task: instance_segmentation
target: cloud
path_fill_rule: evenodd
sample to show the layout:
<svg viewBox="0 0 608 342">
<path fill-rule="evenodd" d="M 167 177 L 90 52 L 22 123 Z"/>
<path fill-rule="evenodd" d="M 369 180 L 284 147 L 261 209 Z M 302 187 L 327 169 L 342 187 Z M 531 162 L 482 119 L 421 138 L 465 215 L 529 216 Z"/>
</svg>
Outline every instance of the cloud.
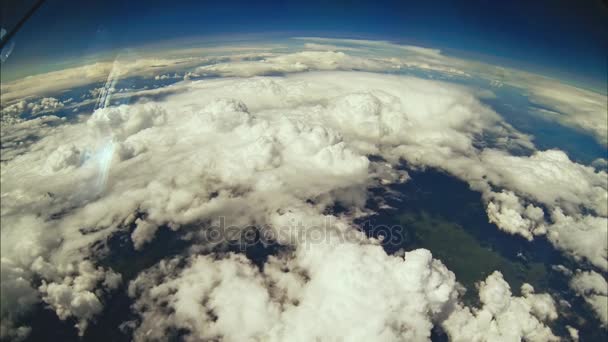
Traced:
<svg viewBox="0 0 608 342">
<path fill-rule="evenodd" d="M 83 161 L 84 157 L 81 152 L 75 146 L 71 146 L 63 145 L 49 155 L 45 168 L 47 170 L 50 172 L 55 172 L 72 167 L 77 167 L 81 165 Z"/>
<path fill-rule="evenodd" d="M 31 111 L 31 115 L 37 115 L 48 112 L 53 112 L 64 107 L 64 103 L 57 99 L 52 97 L 45 97 L 47 98 L 42 98 L 39 102 L 35 103 L 28 103 L 28 107 Z"/>
<path fill-rule="evenodd" d="M 479 174 L 493 186 L 497 186 L 509 190 L 496 193 L 486 188 L 487 211 L 490 221 L 495 223 L 502 229 L 510 233 L 519 234 L 530 240 L 536 235 L 546 235 L 553 244 L 578 260 L 585 259 L 604 271 L 608 269 L 608 257 L 606 239 L 608 221 L 606 217 L 608 204 L 608 175 L 603 171 L 597 171 L 593 168 L 572 162 L 563 152 L 555 150 L 539 151 L 528 157 L 509 156 L 500 151 L 486 150 L 480 154 L 484 170 Z M 538 207 L 534 203 L 541 203 L 547 210 Z M 544 215 L 551 216 L 548 221 Z"/>
<path fill-rule="evenodd" d="M 143 130 L 155 126 L 162 126 L 166 120 L 166 112 L 161 108 L 157 106 L 143 106 L 135 108 L 125 105 L 114 107 L 101 108 L 95 111 L 87 121 L 87 126 L 97 133 L 104 136 L 108 135 L 120 141 L 125 139 L 130 136 Z"/>
<path fill-rule="evenodd" d="M 554 222 L 549 228 L 548 239 L 559 248 L 566 251 L 577 260 L 585 259 L 600 269 L 604 271 L 608 270 L 608 248 L 606 244 L 608 240 L 608 220 L 604 217 L 596 217 L 588 215 L 579 216 L 575 218 L 564 215 L 559 208 L 552 213 L 552 218 Z"/>
<path fill-rule="evenodd" d="M 309 44 L 332 44 L 335 48 L 329 49 L 336 51 L 341 47 L 347 49 L 363 50 L 379 59 L 383 56 L 386 61 L 390 61 L 391 68 L 413 68 L 438 71 L 444 73 L 469 77 L 474 76 L 489 80 L 493 85 L 501 87 L 506 84 L 519 88 L 529 96 L 529 100 L 544 109 L 534 108 L 538 113 L 549 119 L 570 127 L 592 134 L 601 145 L 608 146 L 608 119 L 606 115 L 608 102 L 605 92 L 604 94 L 566 84 L 558 80 L 532 73 L 487 64 L 480 61 L 465 60 L 447 55 L 441 50 L 408 45 L 397 44 L 385 41 L 307 37 L 299 37 L 298 40 L 306 41 L 305 46 Z"/>
<path fill-rule="evenodd" d="M 567 324 L 566 328 L 572 340 L 572 341 L 577 342 L 579 341 L 579 333 L 577 329 L 568 325 Z"/>
<path fill-rule="evenodd" d="M 481 192 L 487 205 L 487 211 L 490 221 L 506 232 L 520 235 L 529 240 L 539 235 L 546 235 L 553 244 L 578 260 L 587 259 L 596 267 L 605 270 L 608 266 L 606 240 L 598 237 L 606 234 L 604 227 L 608 224 L 606 216 L 608 192 L 607 173 L 571 161 L 564 152 L 556 150 L 537 151 L 529 156 L 519 156 L 511 155 L 506 151 L 493 148 L 462 150 L 457 153 L 449 149 L 439 150 L 443 153 L 431 153 L 432 149 L 424 147 L 413 148 L 403 145 L 395 149 L 403 158 L 420 166 L 433 166 L 446 171 L 469 183 L 473 189 Z M 435 149 L 442 145 L 434 143 Z"/>
<path fill-rule="evenodd" d="M 61 319 L 75 318 L 80 333 L 103 307 L 104 298 L 117 286 L 118 274 L 95 265 L 109 248 L 93 249 L 118 232 L 129 232 L 135 249 L 145 249 L 161 226 L 187 231 L 192 250 L 208 251 L 224 241 L 210 241 L 206 233 L 224 216 L 237 230 L 251 224 L 265 224 L 292 253 L 272 257 L 260 271 L 239 255 L 197 256 L 191 255 L 164 261 L 144 273 L 130 286 L 141 321 L 134 334 L 139 340 L 148 333 L 160 337 L 172 328 L 188 328 L 193 339 L 222 337 L 233 340 L 261 336 L 279 340 L 291 335 L 301 339 L 337 337 L 347 331 L 353 339 L 373 338 L 427 340 L 433 324 L 439 324 L 456 308 L 445 328 L 457 339 L 462 316 L 474 322 L 464 330 L 535 338 L 554 338 L 543 322 L 555 318 L 550 298 L 525 287 L 522 297 L 513 297 L 502 277 L 495 273 L 482 284 L 482 309 L 471 309 L 457 303 L 458 287 L 452 274 L 425 250 L 412 251 L 404 257 L 387 255 L 376 243 L 355 232 L 355 241 L 326 245 L 296 238 L 311 234 L 311 227 L 324 227 L 331 238 L 356 230 L 351 219 L 365 213 L 368 188 L 407 179 L 405 172 L 396 169 L 404 159 L 413 167 L 437 167 L 463 180 L 482 193 L 490 219 L 503 229 L 530 239 L 543 234 L 578 261 L 587 260 L 600 269 L 606 267 L 606 241 L 591 238 L 606 220 L 606 174 L 571 161 L 562 151 L 536 151 L 529 137 L 516 130 L 478 99 L 476 91 L 456 85 L 410 77 L 346 70 L 384 71 L 404 61 L 353 56 L 343 52 L 307 51 L 266 56 L 261 60 L 222 61 L 198 68 L 199 59 L 183 62 L 203 73 L 235 77 L 178 82 L 170 87 L 126 93 L 141 97 L 141 102 L 98 109 L 91 115 L 67 120 L 46 116 L 14 124 L 2 137 L 2 259 L 9 267 L 3 275 L 16 299 L 2 308 L 3 330 L 8 335 L 27 331 L 20 324 L 21 312 L 40 300 L 53 309 Z M 103 81 L 112 67 L 100 64 L 91 69 L 67 69 L 6 85 L 14 100 L 41 89 L 27 83 L 56 83 L 50 92 L 80 84 L 67 82 L 70 74 L 90 70 L 92 79 Z M 154 75 L 176 68 L 176 60 L 143 59 L 134 64 L 115 65 L 117 76 Z M 445 67 L 441 51 L 403 47 L 403 51 Z M 237 325 L 236 307 L 254 324 Z M 337 217 L 327 213 L 337 203 L 348 210 Z M 512 316 L 530 317 L 527 325 L 508 321 Z M 34 279 L 40 279 L 44 285 L 34 288 Z M 281 73 L 284 77 L 261 77 Z"/>
<path fill-rule="evenodd" d="M 528 283 L 522 286 L 522 297 L 513 297 L 508 284 L 500 272 L 496 271 L 479 284 L 479 297 L 482 307 L 472 310 L 467 307 L 462 307 L 452 313 L 442 325 L 452 341 L 555 341 L 559 340 L 545 324 L 557 318 L 557 311 L 553 300 L 548 294 L 535 294 L 533 288 Z"/>
<path fill-rule="evenodd" d="M 159 56 L 159 52 L 153 53 L 147 52 L 146 55 L 128 54 L 118 55 L 112 60 L 100 60 L 92 64 L 80 65 L 46 73 L 38 74 L 11 81 L 2 82 L 1 89 L 2 104 L 11 104 L 15 101 L 36 97 L 42 97 L 52 95 L 57 95 L 63 91 L 106 81 L 109 75 L 122 79 L 134 76 L 153 78 L 157 75 L 167 72 L 173 72 L 190 69 L 196 66 L 223 59 L 218 57 L 193 56 L 181 57 Z M 250 55 L 231 56 L 236 59 L 245 58 Z"/>
<path fill-rule="evenodd" d="M 596 313 L 599 319 L 605 327 L 608 323 L 608 283 L 602 275 L 593 271 L 578 271 L 570 282 L 570 287 L 580 294 Z"/>
<path fill-rule="evenodd" d="M 312 42 L 316 43 L 306 43 L 305 46 L 310 46 L 310 44 L 316 44 L 320 43 L 325 44 L 335 44 L 335 46 L 342 46 L 344 47 L 353 46 L 359 49 L 365 48 L 365 51 L 376 48 L 379 49 L 406 51 L 429 57 L 445 58 L 439 49 L 435 49 L 410 45 L 397 44 L 382 40 L 345 39 L 316 37 L 296 37 L 292 39 Z"/>
<path fill-rule="evenodd" d="M 294 39 L 310 42 L 304 44 L 304 48 L 316 50 L 349 51 L 369 58 L 370 56 L 385 63 L 385 71 L 397 69 L 406 69 L 410 68 L 428 71 L 436 71 L 442 73 L 443 76 L 452 76 L 471 77 L 471 72 L 477 68 L 469 61 L 451 57 L 443 54 L 441 50 L 410 45 L 395 44 L 387 41 L 344 39 L 321 38 L 313 37 L 299 37 Z"/>
<path fill-rule="evenodd" d="M 558 122 L 566 126 L 573 127 L 593 135 L 599 143 L 604 146 L 608 146 L 608 118 L 605 116 L 608 111 L 608 102 L 606 94 L 602 94 L 557 82 L 540 81 L 524 87 L 530 94 L 530 100 L 534 103 L 547 108 L 552 109 L 539 111 L 545 117 Z"/>
<path fill-rule="evenodd" d="M 2 208 L 3 244 L 11 245 L 20 240 L 24 231 L 36 234 L 26 260 L 19 256 L 23 253 L 3 246 L 2 255 L 13 260 L 21 258 L 18 265 L 45 279 L 48 285 L 40 289 L 40 297 L 63 317 L 76 316 L 80 330 L 100 310 L 93 287 L 75 291 L 71 273 L 46 274 L 31 265 L 40 256 L 45 263 L 70 265 L 96 256 L 91 246 L 134 222 L 133 241 L 137 248 L 145 248 L 159 226 L 169 225 L 176 230 L 185 225 L 213 223 L 221 216 L 230 218 L 230 224 L 240 227 L 256 222 L 268 223 L 272 229 L 280 232 L 283 220 L 276 212 L 301 213 L 292 217 L 305 224 L 324 220 L 325 209 L 341 200 L 352 211 L 364 210 L 367 188 L 381 181 L 371 174 L 367 153 L 393 154 L 393 147 L 426 139 L 424 132 L 447 132 L 421 144 L 434 148 L 473 151 L 468 132 L 483 132 L 486 121 L 490 127 L 501 120 L 496 114 L 482 107 L 461 88 L 418 79 L 362 73 L 325 74 L 321 73 L 283 78 L 262 78 L 187 82 L 176 86 L 186 88 L 155 103 L 140 103 L 99 109 L 89 117 L 53 126 L 41 121 L 27 121 L 13 128 L 15 146 L 33 132 L 41 136 L 28 147 L 14 156 L 2 168 L 3 194 Z M 399 172 L 382 172 L 383 182 L 399 179 Z M 35 223 L 21 223 L 23 211 L 37 217 Z M 424 115 L 446 116 L 446 120 L 429 122 Z M 431 93 L 442 94 L 444 100 L 437 103 Z M 353 230 L 347 223 L 339 225 L 341 231 Z M 419 126 L 407 136 L 401 130 Z M 204 229 L 194 235 L 196 241 L 203 238 Z M 374 131 L 362 129 L 372 123 L 378 128 Z M 133 216 L 136 211 L 144 214 L 140 219 Z M 350 112 L 351 120 L 343 115 Z"/>
<path fill-rule="evenodd" d="M 342 46 L 328 44 L 308 43 L 304 43 L 304 48 L 308 50 L 330 51 L 356 51 L 360 49 L 350 47 Z"/>
<path fill-rule="evenodd" d="M 503 191 L 499 193 L 493 193 L 487 207 L 487 211 L 490 222 L 497 224 L 504 230 L 512 234 L 519 234 L 523 236 L 528 240 L 532 240 L 534 235 L 539 235 L 546 234 L 546 230 L 544 218 L 544 211 L 530 203 L 525 208 L 520 199 L 512 191 Z"/>
<path fill-rule="evenodd" d="M 61 70 L 33 76 L 9 82 L 2 82 L 2 103 L 9 103 L 14 100 L 37 96 L 51 95 L 62 90 L 90 84 L 104 80 L 112 69 L 112 63 L 108 62 L 104 62 Z"/>
<path fill-rule="evenodd" d="M 20 117 L 21 114 L 24 113 L 27 107 L 27 103 L 25 100 L 21 100 L 10 105 L 2 108 L 0 112 L 0 119 L 3 126 L 14 124 L 23 121 Z"/>
<path fill-rule="evenodd" d="M 253 61 L 231 62 L 214 64 L 197 68 L 195 72 L 205 75 L 235 76 L 240 77 L 248 77 L 258 75 L 270 75 L 301 72 L 315 70 L 355 70 L 378 71 L 384 70 L 389 68 L 390 64 L 385 62 L 366 58 L 351 56 L 339 51 L 304 51 L 291 54 L 287 54 L 271 57 L 258 61 Z"/>
<path fill-rule="evenodd" d="M 608 159 L 602 158 L 596 158 L 592 163 L 592 167 L 593 165 L 596 169 L 606 171 L 608 172 Z"/>
<path fill-rule="evenodd" d="M 62 236 L 57 234 L 57 228 L 35 216 L 30 215 L 17 218 L 2 217 L 2 304 L 1 308 L 2 318 L 2 337 L 25 337 L 29 327 L 19 326 L 17 322 L 29 312 L 36 303 L 44 302 L 55 311 L 60 319 L 64 320 L 74 316 L 78 321 L 76 326 L 81 333 L 85 330 L 89 320 L 97 313 L 101 311 L 102 305 L 101 301 L 104 295 L 117 288 L 122 277 L 110 270 L 95 266 L 89 261 L 78 261 L 70 262 L 64 257 L 54 261 L 50 259 L 58 256 L 57 250 L 61 245 Z M 34 278 L 41 279 L 42 283 L 37 289 L 34 285 Z"/>
<path fill-rule="evenodd" d="M 598 215 L 604 216 L 608 215 L 608 175 L 604 172 L 597 172 L 592 168 L 572 162 L 564 152 L 556 150 L 539 151 L 528 157 L 507 156 L 503 151 L 483 151 L 481 156 L 482 160 L 488 167 L 488 177 L 494 184 L 514 190 L 521 194 L 553 207 L 560 206 L 568 213 L 579 213 L 578 207 L 582 206 Z"/>
<path fill-rule="evenodd" d="M 49 115 L 57 112 L 73 101 L 72 97 L 63 101 L 53 97 L 43 97 L 43 98 L 27 100 L 21 100 L 2 108 L 0 112 L 0 119 L 4 127 L 5 126 L 10 126 L 16 123 L 22 122 L 25 117 L 25 119 L 44 114 Z"/>
<path fill-rule="evenodd" d="M 72 317 L 76 318 L 79 322 L 75 325 L 81 336 L 84 332 L 89 322 L 96 314 L 100 313 L 103 307 L 100 298 L 108 291 L 116 289 L 120 284 L 121 280 L 121 276 L 110 270 L 107 271 L 100 267 L 95 268 L 91 262 L 86 260 L 81 262 L 76 266 L 70 264 L 64 269 L 59 269 L 58 272 L 61 273 L 62 280 L 48 283 L 43 280 L 42 285 L 38 288 L 42 296 L 42 300 L 55 310 L 58 317 L 62 320 Z"/>
<path fill-rule="evenodd" d="M 0 270 L 0 285 L 1 289 L 0 294 L 0 314 L 2 318 L 0 325 L 0 338 L 18 341 L 23 339 L 29 334 L 30 328 L 26 326 L 19 326 L 16 322 L 25 315 L 34 304 L 38 303 L 39 299 L 38 293 L 30 284 L 28 271 L 16 265 L 10 259 L 2 258 Z"/>
<path fill-rule="evenodd" d="M 142 319 L 134 335 L 136 341 L 163 339 L 171 329 L 186 329 L 186 340 L 195 340 L 220 338 L 226 341 L 253 339 L 280 341 L 287 339 L 297 341 L 345 339 L 354 341 L 373 340 L 398 340 L 425 341 L 429 339 L 433 322 L 455 301 L 457 285 L 452 274 L 426 250 L 415 250 L 402 256 L 387 256 L 379 245 L 340 244 L 335 246 L 327 245 L 315 245 L 313 250 L 299 249 L 295 255 L 269 259 L 261 272 L 241 255 L 232 254 L 215 260 L 213 256 L 192 256 L 184 269 L 179 269 L 179 259 L 166 261 L 139 276 L 130 286 L 130 294 L 137 298 L 135 306 Z"/>
</svg>

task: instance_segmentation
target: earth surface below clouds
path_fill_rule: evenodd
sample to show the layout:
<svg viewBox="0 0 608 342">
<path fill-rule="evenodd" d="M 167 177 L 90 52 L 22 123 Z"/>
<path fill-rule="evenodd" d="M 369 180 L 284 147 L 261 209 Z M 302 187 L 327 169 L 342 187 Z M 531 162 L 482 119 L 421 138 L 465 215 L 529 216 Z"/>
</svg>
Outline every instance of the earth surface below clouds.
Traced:
<svg viewBox="0 0 608 342">
<path fill-rule="evenodd" d="M 264 42 L 175 45 L 123 52 L 110 59 L 2 83 L 1 339 L 8 341 L 76 340 L 97 341 L 226 340 L 302 341 L 319 340 L 495 341 L 606 340 L 608 319 L 608 199 L 606 94 L 532 73 L 450 55 L 438 50 L 383 42 L 308 37 Z"/>
</svg>

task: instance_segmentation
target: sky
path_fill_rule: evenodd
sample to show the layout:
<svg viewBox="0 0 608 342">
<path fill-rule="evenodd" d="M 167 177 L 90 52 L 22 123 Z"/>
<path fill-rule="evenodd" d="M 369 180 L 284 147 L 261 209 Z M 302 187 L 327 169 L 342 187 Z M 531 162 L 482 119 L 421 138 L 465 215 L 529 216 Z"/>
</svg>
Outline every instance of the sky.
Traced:
<svg viewBox="0 0 608 342">
<path fill-rule="evenodd" d="M 328 1 L 256 1 L 254 6 L 251 1 L 148 1 L 144 4 L 132 1 L 89 1 L 57 0 L 46 1 L 14 37 L 15 45 L 12 58 L 3 66 L 8 74 L 25 73 L 43 72 L 45 65 L 115 49 L 193 36 L 204 37 L 257 34 L 261 36 L 311 34 L 336 37 L 387 39 L 392 41 L 453 50 L 497 60 L 509 65 L 517 64 L 528 69 L 539 69 L 548 73 L 596 83 L 605 83 L 607 70 L 606 55 L 608 48 L 608 8 L 599 0 L 577 1 L 545 0 L 532 2 L 526 1 L 492 1 L 484 0 L 462 1 L 449 0 L 437 1 L 372 1 L 350 0 Z M 23 2 L 3 1 L 3 26 L 11 27 L 23 9 Z"/>
</svg>

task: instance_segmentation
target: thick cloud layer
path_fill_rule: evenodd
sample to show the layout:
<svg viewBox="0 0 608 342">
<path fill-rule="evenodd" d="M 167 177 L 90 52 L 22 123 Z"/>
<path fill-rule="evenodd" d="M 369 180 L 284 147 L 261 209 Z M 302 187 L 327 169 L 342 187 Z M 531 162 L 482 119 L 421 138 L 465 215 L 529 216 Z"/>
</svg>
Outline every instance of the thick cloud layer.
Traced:
<svg viewBox="0 0 608 342">
<path fill-rule="evenodd" d="M 406 253 L 403 257 L 386 255 L 380 246 L 352 244 L 314 245 L 313 249 L 299 249 L 294 256 L 270 258 L 261 272 L 241 255 L 230 255 L 219 260 L 209 256 L 192 257 L 184 269 L 176 268 L 180 260 L 170 260 L 143 274 L 130 285 L 130 294 L 138 298 L 135 306 L 144 319 L 135 332 L 135 340 L 162 340 L 168 335 L 168 329 L 187 329 L 189 340 L 221 339 L 227 341 L 258 340 L 281 341 L 289 340 L 298 341 L 347 339 L 353 341 L 379 340 L 388 341 L 427 341 L 434 321 L 451 308 L 456 299 L 457 285 L 452 274 L 426 250 L 418 250 Z"/>
<path fill-rule="evenodd" d="M 178 82 L 170 87 L 138 92 L 139 103 L 102 108 L 71 122 L 48 116 L 13 124 L 2 138 L 2 336 L 24 336 L 28 330 L 19 320 L 28 309 L 42 300 L 62 318 L 75 317 L 80 333 L 102 308 L 105 297 L 120 285 L 120 275 L 95 263 L 108 249 L 95 249 L 117 232 L 129 232 L 135 249 L 145 249 L 161 226 L 187 231 L 191 248 L 181 257 L 164 261 L 139 276 L 129 287 L 142 321 L 134 322 L 137 340 L 158 339 L 173 329 L 188 329 L 187 338 L 239 340 L 246 338 L 287 339 L 333 339 L 348 333 L 351 340 L 387 339 L 428 340 L 432 325 L 441 324 L 454 340 L 488 338 L 543 340 L 555 338 L 544 323 L 555 318 L 555 308 L 549 295 L 537 294 L 528 286 L 522 289 L 523 297 L 514 297 L 498 272 L 480 285 L 481 309 L 468 308 L 458 301 L 459 286 L 450 272 L 426 250 L 411 251 L 403 256 L 388 256 L 378 244 L 357 233 L 351 219 L 366 214 L 367 188 L 407 179 L 407 174 L 395 168 L 404 159 L 413 167 L 436 167 L 461 178 L 483 194 L 490 220 L 503 230 L 531 239 L 546 234 L 550 241 L 575 259 L 604 271 L 608 268 L 605 237 L 607 173 L 574 163 L 562 151 L 536 151 L 529 137 L 517 131 L 477 99 L 474 91 L 455 85 L 410 77 L 362 72 L 298 72 L 314 70 L 383 70 L 405 62 L 381 58 L 366 58 L 314 47 L 314 51 L 267 56 L 260 60 L 236 60 L 196 68 L 196 74 L 249 77 Z M 253 224 L 265 226 L 277 242 L 290 247 L 292 252 L 270 258 L 260 271 L 241 255 L 195 255 L 225 241 L 209 239 L 209 228 L 223 223 L 238 229 Z M 428 61 L 436 69 L 449 61 L 439 51 L 406 47 L 403 51 Z M 152 61 L 124 66 L 122 75 L 136 75 Z M 6 85 L 13 97 L 27 89 L 27 80 Z M 335 203 L 349 209 L 338 217 L 327 213 Z M 319 226 L 326 242 L 310 239 Z M 526 317 L 526 322 L 514 322 L 512 317 Z M 258 77 L 271 74 L 290 74 L 282 77 Z M 386 43 L 372 44 L 381 51 Z"/>
</svg>

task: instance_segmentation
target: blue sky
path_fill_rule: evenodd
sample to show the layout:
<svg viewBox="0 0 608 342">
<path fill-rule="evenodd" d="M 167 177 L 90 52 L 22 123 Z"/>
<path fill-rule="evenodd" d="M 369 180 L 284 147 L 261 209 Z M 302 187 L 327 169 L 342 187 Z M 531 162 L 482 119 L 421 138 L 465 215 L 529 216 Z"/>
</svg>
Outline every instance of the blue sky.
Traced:
<svg viewBox="0 0 608 342">
<path fill-rule="evenodd" d="M 2 68 L 10 74 L 44 71 L 45 64 L 56 63 L 114 49 L 193 36 L 210 37 L 221 35 L 269 34 L 276 35 L 312 35 L 338 37 L 380 39 L 445 49 L 525 68 L 579 81 L 605 85 L 607 72 L 608 30 L 608 10 L 601 0 L 568 1 L 560 0 L 518 1 L 471 0 L 467 1 L 369 1 L 351 0 L 329 1 L 189 1 L 94 1 L 48 0 L 14 38 L 15 48 L 10 59 Z M 2 22 L 9 26 L 14 17 L 4 15 Z"/>
</svg>

